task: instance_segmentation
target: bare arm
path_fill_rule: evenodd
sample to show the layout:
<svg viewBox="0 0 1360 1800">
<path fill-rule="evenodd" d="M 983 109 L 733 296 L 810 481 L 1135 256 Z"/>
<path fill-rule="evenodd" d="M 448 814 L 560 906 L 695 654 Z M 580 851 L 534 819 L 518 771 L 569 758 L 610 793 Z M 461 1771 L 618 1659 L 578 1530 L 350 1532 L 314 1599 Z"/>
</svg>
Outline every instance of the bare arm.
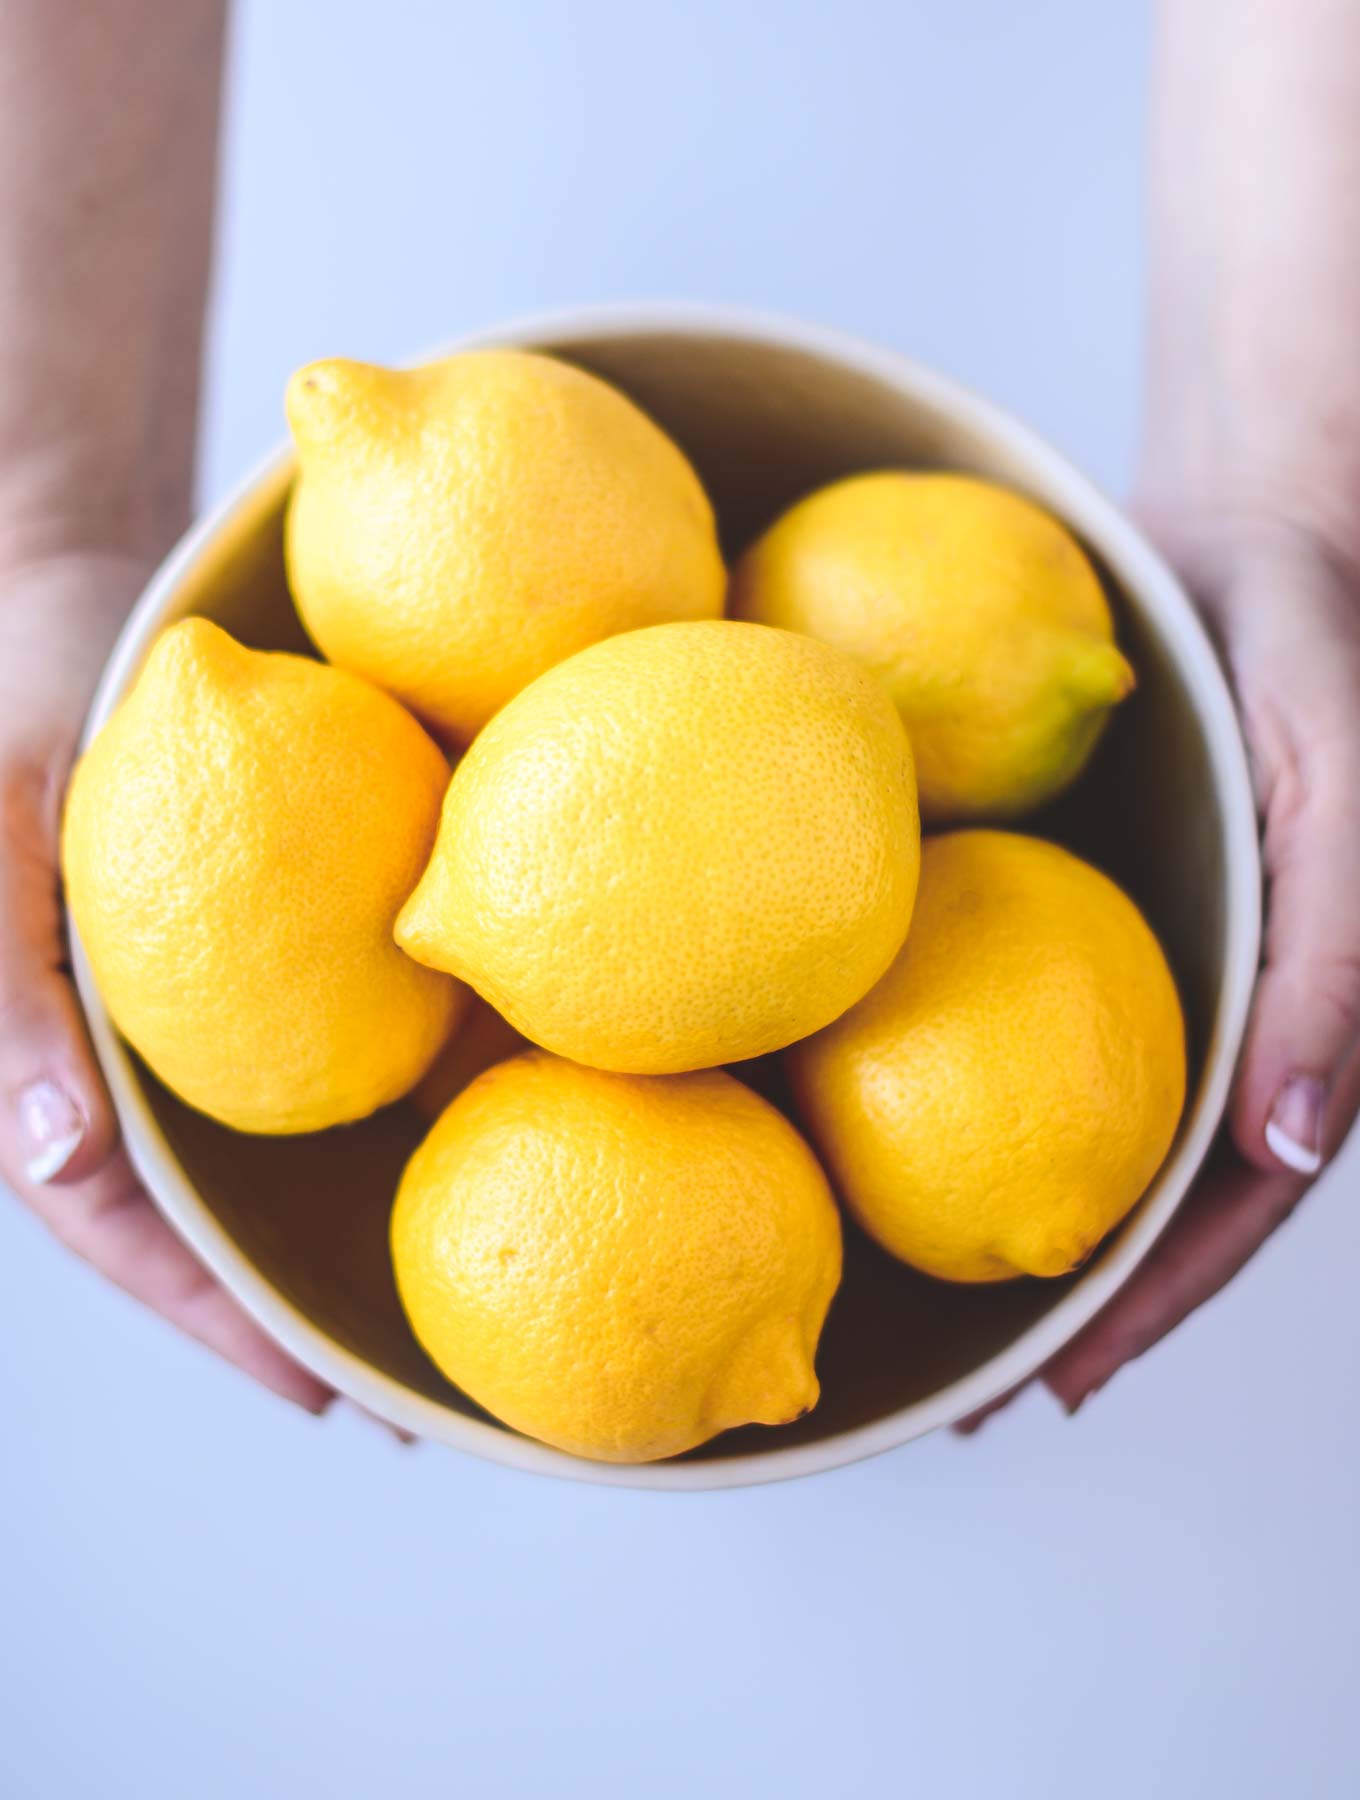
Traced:
<svg viewBox="0 0 1360 1800">
<path fill-rule="evenodd" d="M 127 1165 L 64 966 L 57 882 L 57 833 L 61 799 L 87 701 L 113 636 L 153 563 L 186 522 L 191 501 L 199 359 L 211 240 L 225 0 L 114 0 L 82 9 L 40 0 L 6 0 L 0 8 L 0 1175 L 64 1241 L 122 1286 L 289 1397 L 320 1411 L 327 1393 L 271 1345 L 219 1290 L 155 1213 Z"/>
<path fill-rule="evenodd" d="M 1050 1386 L 1073 1406 L 1225 1283 L 1284 1218 L 1351 1126 L 1360 1092 L 1360 406 L 1360 0 L 1161 0 L 1155 82 L 1149 383 L 1140 491 L 1143 517 L 1200 599 L 1235 682 L 1257 781 L 1268 881 L 1266 954 L 1231 1116 L 1234 1148 L 1202 1184 L 1138 1277 L 1049 1372 Z"/>
<path fill-rule="evenodd" d="M 1348 559 L 1360 556 L 1360 4 L 1355 0 L 1161 0 L 1154 91 L 1148 392 L 1142 478 L 1144 505 L 1175 541 L 1244 522 L 1261 527 L 1277 522 L 1318 535 Z"/>
<path fill-rule="evenodd" d="M 12 555 L 89 546 L 155 556 L 186 520 L 191 497 L 200 343 L 211 242 L 223 22 L 223 0 L 121 0 L 96 8 L 57 8 L 42 0 L 10 0 L 0 15 L 0 526 Z"/>
</svg>

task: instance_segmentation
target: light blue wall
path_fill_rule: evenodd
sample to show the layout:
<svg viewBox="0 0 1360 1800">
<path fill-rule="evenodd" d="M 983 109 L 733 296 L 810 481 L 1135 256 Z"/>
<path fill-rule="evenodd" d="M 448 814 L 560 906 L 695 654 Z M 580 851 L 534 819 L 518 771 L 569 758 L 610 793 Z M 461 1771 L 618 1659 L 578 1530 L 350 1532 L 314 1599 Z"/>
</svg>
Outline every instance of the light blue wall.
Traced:
<svg viewBox="0 0 1360 1800">
<path fill-rule="evenodd" d="M 1133 411 L 1140 275 L 1141 140 L 1146 51 L 1144 6 L 1126 0 L 718 0 L 519 0 L 482 8 L 461 0 L 299 0 L 272 6 L 244 7 L 209 475 L 215 489 L 280 431 L 282 384 L 295 364 L 325 353 L 397 358 L 477 324 L 566 302 L 651 296 L 732 300 L 808 314 L 899 344 L 1021 409 L 1111 482 L 1123 476 Z"/>
<path fill-rule="evenodd" d="M 852 1470 L 787 1487 L 708 1497 L 631 1495 L 534 1481 L 425 1447 L 406 1452 L 352 1414 L 317 1426 L 248 1388 L 60 1256 L 13 1207 L 0 1208 L 0 1795 L 11 1800 L 342 1800 L 570 1796 L 981 1796 L 1018 1800 L 1340 1797 L 1360 1789 L 1356 1537 L 1360 1482 L 1357 1170 L 1351 1157 L 1233 1291 L 1069 1423 L 1036 1394 L 966 1445 L 943 1437 Z M 280 390 L 291 366 L 322 353 L 394 357 L 498 316 L 580 299 L 665 295 L 741 300 L 814 315 L 896 343 L 1008 401 L 1111 486 L 1127 476 L 1135 414 L 1146 18 L 1133 0 L 847 0 L 650 4 L 256 2 L 240 15 L 228 215 L 205 469 L 214 494 L 280 433 Z"/>
</svg>

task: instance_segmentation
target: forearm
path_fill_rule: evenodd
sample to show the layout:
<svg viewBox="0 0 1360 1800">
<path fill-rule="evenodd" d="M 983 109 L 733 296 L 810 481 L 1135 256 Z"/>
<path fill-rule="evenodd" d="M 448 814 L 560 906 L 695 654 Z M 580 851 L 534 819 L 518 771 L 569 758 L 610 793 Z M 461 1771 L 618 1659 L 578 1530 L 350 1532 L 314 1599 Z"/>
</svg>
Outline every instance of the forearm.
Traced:
<svg viewBox="0 0 1360 1800">
<path fill-rule="evenodd" d="M 1351 558 L 1360 553 L 1360 0 L 1160 0 L 1154 77 L 1149 384 L 1143 478 L 1144 502 L 1166 514 L 1191 509 L 1283 517 L 1318 533 Z"/>
<path fill-rule="evenodd" d="M 0 8 L 0 558 L 12 564 L 57 551 L 100 549 L 152 557 L 181 526 L 191 499 L 200 344 L 210 257 L 224 0 L 108 0 L 96 7 L 66 7 L 47 0 L 6 0 Z"/>
</svg>

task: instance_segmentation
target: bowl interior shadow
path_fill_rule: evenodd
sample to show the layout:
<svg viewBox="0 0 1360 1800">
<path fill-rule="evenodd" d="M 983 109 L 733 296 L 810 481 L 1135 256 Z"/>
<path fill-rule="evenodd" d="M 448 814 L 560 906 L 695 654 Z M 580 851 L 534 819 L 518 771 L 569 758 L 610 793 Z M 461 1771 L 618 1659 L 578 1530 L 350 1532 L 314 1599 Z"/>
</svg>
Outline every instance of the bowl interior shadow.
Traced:
<svg viewBox="0 0 1360 1800">
<path fill-rule="evenodd" d="M 965 468 L 1034 491 L 1022 460 L 928 405 L 804 349 L 740 337 L 643 332 L 611 338 L 543 345 L 615 381 L 672 433 L 693 459 L 714 502 L 730 557 L 789 502 L 828 479 L 888 465 Z M 152 1110 L 206 1205 L 275 1288 L 339 1344 L 410 1389 L 471 1418 L 486 1416 L 440 1376 L 415 1343 L 398 1304 L 386 1247 L 387 1216 L 401 1166 L 425 1128 L 412 1107 L 399 1106 L 361 1124 L 309 1137 L 282 1140 L 242 1137 L 191 1111 L 140 1070 Z M 1140 677 L 1079 785 L 1059 803 L 1023 827 L 1065 843 L 1111 873 L 1142 905 L 1168 951 L 1186 1004 L 1193 1095 L 1223 975 L 1224 833 L 1206 738 L 1183 678 L 1155 628 L 1106 574 L 1121 634 Z M 833 1436 L 922 1400 L 1002 1352 L 1082 1276 L 966 1289 L 933 1282 L 892 1261 L 851 1228 L 843 1287 L 832 1309 L 818 1362 L 823 1400 L 808 1418 L 775 1434 L 759 1427 L 727 1434 L 693 1455 L 714 1459 Z M 175 613 L 205 613 L 260 648 L 308 649 L 286 591 L 282 558 L 282 512 L 289 472 L 281 467 L 252 492 L 184 573 Z"/>
</svg>

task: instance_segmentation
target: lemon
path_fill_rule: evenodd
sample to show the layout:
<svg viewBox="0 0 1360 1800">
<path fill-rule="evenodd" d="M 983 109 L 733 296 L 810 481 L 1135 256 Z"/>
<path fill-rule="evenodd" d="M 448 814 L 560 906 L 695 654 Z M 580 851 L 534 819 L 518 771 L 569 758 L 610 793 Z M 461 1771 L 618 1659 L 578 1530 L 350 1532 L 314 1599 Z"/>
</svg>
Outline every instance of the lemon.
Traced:
<svg viewBox="0 0 1360 1800">
<path fill-rule="evenodd" d="M 793 506 L 743 555 L 732 577 L 732 615 L 809 633 L 858 658 L 884 680 L 906 724 L 916 756 L 922 814 L 927 823 L 1018 817 L 1064 789 L 1084 767 L 1113 705 L 1133 688 L 1133 672 L 1115 645 L 1109 607 L 1091 563 L 1070 533 L 1043 509 L 991 483 L 955 474 L 883 472 L 852 477 L 822 489 Z"/>
<path fill-rule="evenodd" d="M 853 661 L 809 638 L 729 620 L 661 625 L 610 639 L 559 665 L 523 691 L 482 732 L 452 778 L 431 863 L 397 923 L 398 942 L 417 959 L 461 976 L 532 1042 L 598 1068 L 652 1075 L 708 1067 L 769 1052 L 829 1022 L 865 993 L 890 964 L 908 930 L 920 856 L 911 750 L 885 691 Z"/>
<path fill-rule="evenodd" d="M 735 1425 L 789 1422 L 817 1402 L 814 1351 L 841 1269 L 840 1221 L 824 1175 L 797 1131 L 767 1103 L 721 1070 L 659 1079 L 605 1074 L 532 1050 L 483 1073 L 442 1115 L 408 1165 L 396 1199 L 390 1235 L 399 1293 L 416 1336 L 437 1366 L 475 1401 L 513 1428 L 574 1454 L 614 1462 L 643 1462 L 680 1453 Z"/>
<path fill-rule="evenodd" d="M 839 1022 L 786 1055 L 802 1116 L 844 1201 L 885 1249 L 931 1274 L 956 1281 L 987 1282 L 1022 1274 L 1057 1276 L 1076 1266 L 1141 1197 L 1171 1145 L 1186 1094 L 1184 1030 L 1176 988 L 1157 940 L 1132 902 L 1106 877 L 1061 848 L 1017 834 L 975 829 L 926 840 L 916 914 L 907 947 L 883 981 Z"/>
<path fill-rule="evenodd" d="M 599 639 L 639 626 L 721 614 L 725 576 L 709 503 L 693 470 L 677 446 L 623 394 L 584 371 L 539 354 L 501 350 L 463 353 L 405 372 L 342 360 L 313 363 L 293 377 L 286 400 L 301 469 L 287 519 L 287 562 L 294 597 L 306 627 L 330 662 L 363 674 L 403 700 L 446 741 L 463 746 L 510 697 L 548 667 Z"/>
<path fill-rule="evenodd" d="M 430 853 L 448 770 L 436 746 L 404 708 L 366 682 L 305 658 L 249 651 L 205 619 L 187 619 L 160 635 L 135 686 L 76 767 L 66 807 L 62 849 L 68 903 L 98 986 L 118 1029 L 167 1085 L 193 1106 L 240 1130 L 261 1133 L 308 1132 L 365 1115 L 409 1089 L 441 1049 L 467 992 L 402 955 L 392 940 L 392 921 Z"/>
</svg>

